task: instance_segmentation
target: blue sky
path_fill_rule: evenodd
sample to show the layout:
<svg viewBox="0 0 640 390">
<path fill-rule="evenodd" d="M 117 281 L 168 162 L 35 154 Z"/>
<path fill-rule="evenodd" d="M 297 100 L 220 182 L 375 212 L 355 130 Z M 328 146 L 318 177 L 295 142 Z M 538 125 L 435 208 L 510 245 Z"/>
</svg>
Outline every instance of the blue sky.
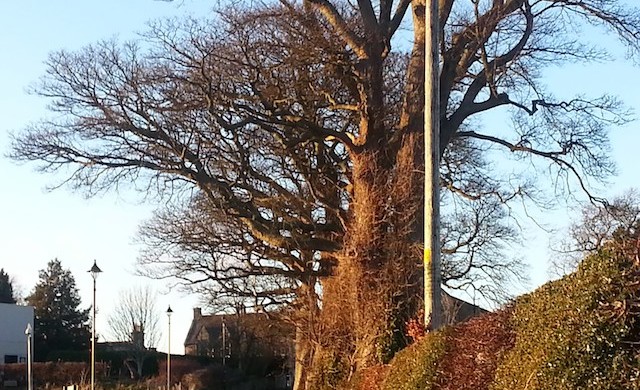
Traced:
<svg viewBox="0 0 640 390">
<path fill-rule="evenodd" d="M 146 20 L 185 15 L 199 16 L 208 12 L 212 3 L 208 1 L 185 0 L 172 2 L 147 0 L 125 1 L 59 1 L 21 0 L 0 2 L 0 51 L 2 55 L 0 66 L 0 181 L 0 264 L 28 294 L 38 280 L 38 270 L 45 268 L 48 261 L 56 257 L 73 273 L 85 307 L 91 304 L 91 278 L 87 272 L 95 258 L 104 272 L 99 276 L 97 290 L 97 333 L 107 336 L 106 317 L 111 311 L 120 291 L 135 285 L 149 284 L 159 291 L 158 309 L 164 312 L 169 303 L 174 311 L 172 323 L 172 351 L 182 351 L 182 344 L 192 317 L 192 307 L 199 303 L 196 298 L 173 291 L 165 284 L 132 275 L 138 248 L 132 243 L 140 221 L 151 216 L 153 205 L 145 204 L 136 195 L 111 193 L 89 200 L 65 187 L 50 193 L 44 189 L 59 182 L 60 178 L 35 172 L 33 165 L 17 165 L 5 157 L 9 143 L 9 132 L 17 130 L 47 114 L 45 100 L 26 94 L 26 88 L 44 73 L 44 61 L 51 50 L 79 48 L 97 40 L 116 36 L 122 39 L 133 38 L 136 31 L 144 31 Z M 158 348 L 166 348 L 165 334 Z M 163 313 L 160 322 L 166 323 Z"/>
<path fill-rule="evenodd" d="M 76 49 L 100 39 L 116 36 L 125 39 L 144 29 L 146 20 L 171 16 L 204 15 L 213 3 L 206 0 L 186 0 L 171 2 L 147 0 L 124 1 L 46 0 L 0 1 L 0 121 L 0 266 L 15 278 L 27 294 L 37 281 L 37 272 L 56 256 L 74 275 L 86 308 L 90 305 L 91 279 L 87 272 L 95 258 L 104 272 L 98 280 L 98 334 L 107 335 L 106 317 L 112 309 L 119 291 L 135 285 L 150 284 L 159 291 L 158 309 L 163 312 L 170 303 L 175 313 L 172 322 L 172 351 L 180 351 L 192 316 L 192 307 L 199 303 L 196 297 L 183 295 L 164 284 L 133 276 L 138 249 L 133 243 L 138 224 L 150 216 L 154 206 L 129 193 L 111 193 L 89 199 L 64 187 L 49 193 L 45 187 L 58 183 L 61 178 L 36 173 L 33 165 L 17 165 L 3 156 L 8 152 L 9 134 L 46 115 L 46 101 L 25 92 L 26 87 L 44 73 L 43 62 L 50 51 L 60 49 Z M 546 72 L 546 83 L 560 96 L 581 93 L 596 96 L 606 92 L 620 96 L 635 112 L 640 112 L 640 102 L 638 68 L 623 60 L 623 51 L 618 49 L 613 42 L 598 38 L 602 44 L 613 48 L 619 58 L 611 63 L 557 67 Z M 620 174 L 612 179 L 610 184 L 601 188 L 599 194 L 613 196 L 638 184 L 638 153 L 640 142 L 638 122 L 611 131 L 612 149 Z M 527 246 L 523 252 L 531 264 L 531 288 L 548 279 L 547 267 L 549 236 L 537 228 L 529 227 L 525 230 Z M 560 210 L 540 218 L 551 227 L 560 227 L 576 210 Z M 166 333 L 158 348 L 166 349 Z"/>
</svg>

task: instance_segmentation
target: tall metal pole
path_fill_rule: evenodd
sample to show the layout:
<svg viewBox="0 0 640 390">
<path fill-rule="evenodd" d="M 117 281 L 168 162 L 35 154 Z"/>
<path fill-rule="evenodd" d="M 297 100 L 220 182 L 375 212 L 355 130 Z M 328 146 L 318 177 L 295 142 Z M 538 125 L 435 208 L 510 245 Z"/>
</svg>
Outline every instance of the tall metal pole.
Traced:
<svg viewBox="0 0 640 390">
<path fill-rule="evenodd" d="M 91 390 L 95 390 L 95 352 L 96 334 L 95 330 L 96 320 L 96 281 L 98 274 L 102 272 L 100 268 L 97 265 L 94 259 L 94 263 L 89 272 L 91 273 L 93 280 L 93 299 L 92 310 L 91 341 Z"/>
<path fill-rule="evenodd" d="M 92 327 L 91 332 L 92 330 L 91 345 L 91 390 L 95 390 L 95 342 L 96 334 L 95 330 L 96 314 L 96 278 L 93 278 L 93 294 L 92 317 Z"/>
<path fill-rule="evenodd" d="M 33 359 L 32 350 L 32 328 L 30 323 L 28 323 L 25 332 L 27 336 L 27 360 L 28 382 L 28 390 L 33 390 L 33 376 L 32 363 Z"/>
<path fill-rule="evenodd" d="M 440 128 L 439 87 L 439 43 L 438 0 L 426 0 L 425 15 L 425 109 L 424 122 L 425 130 L 424 134 L 425 152 L 424 215 L 424 298 L 425 326 L 430 330 L 438 329 L 442 324 L 441 280 L 440 259 L 439 214 L 439 181 L 440 141 L 439 132 Z"/>
<path fill-rule="evenodd" d="M 168 322 L 168 337 L 167 360 L 167 390 L 171 389 L 170 388 L 171 372 L 171 315 L 173 311 L 172 310 L 170 306 L 169 306 L 167 310 Z"/>
<path fill-rule="evenodd" d="M 223 368 L 226 364 L 226 329 L 225 318 L 226 317 L 222 316 L 222 362 Z"/>
</svg>

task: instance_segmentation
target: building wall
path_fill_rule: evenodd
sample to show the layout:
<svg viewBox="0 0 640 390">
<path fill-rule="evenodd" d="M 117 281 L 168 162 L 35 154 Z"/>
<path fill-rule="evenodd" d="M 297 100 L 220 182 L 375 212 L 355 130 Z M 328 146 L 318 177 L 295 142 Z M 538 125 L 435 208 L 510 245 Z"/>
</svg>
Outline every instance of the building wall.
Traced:
<svg viewBox="0 0 640 390">
<path fill-rule="evenodd" d="M 192 356 L 196 356 L 200 355 L 198 353 L 197 345 L 191 344 L 187 345 L 185 345 L 185 354 L 188 355 Z"/>
<path fill-rule="evenodd" d="M 33 330 L 34 308 L 30 306 L 21 306 L 10 304 L 0 303 L 0 363 L 8 363 L 17 360 L 17 362 L 26 361 L 27 355 L 27 341 L 25 333 L 28 323 Z"/>
</svg>

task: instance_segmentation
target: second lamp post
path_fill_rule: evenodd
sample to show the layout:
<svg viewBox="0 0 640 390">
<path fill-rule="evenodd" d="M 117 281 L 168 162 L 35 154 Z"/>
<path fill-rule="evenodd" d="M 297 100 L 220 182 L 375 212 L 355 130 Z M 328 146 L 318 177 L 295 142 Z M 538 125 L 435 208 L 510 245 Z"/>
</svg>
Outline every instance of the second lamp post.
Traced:
<svg viewBox="0 0 640 390">
<path fill-rule="evenodd" d="M 95 390 L 95 345 L 96 335 L 95 331 L 96 319 L 96 281 L 98 274 L 102 272 L 100 268 L 97 265 L 94 259 L 94 263 L 89 271 L 93 279 L 93 297 L 92 314 L 91 337 L 91 390 Z"/>
<path fill-rule="evenodd" d="M 170 390 L 171 376 L 171 360 L 170 362 L 171 356 L 171 315 L 173 311 L 170 306 L 169 306 L 166 312 L 167 313 L 168 323 L 168 337 L 167 360 L 167 390 Z"/>
</svg>

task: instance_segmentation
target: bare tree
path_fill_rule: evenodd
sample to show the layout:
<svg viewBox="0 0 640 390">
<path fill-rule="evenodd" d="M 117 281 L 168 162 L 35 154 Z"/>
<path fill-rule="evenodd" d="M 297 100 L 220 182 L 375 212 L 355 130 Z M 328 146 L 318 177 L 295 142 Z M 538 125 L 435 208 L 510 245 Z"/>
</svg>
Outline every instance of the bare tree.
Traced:
<svg viewBox="0 0 640 390">
<path fill-rule="evenodd" d="M 585 256 L 595 252 L 604 247 L 606 243 L 614 239 L 616 235 L 632 234 L 633 230 L 637 228 L 640 221 L 640 193 L 635 189 L 630 189 L 623 194 L 614 198 L 609 202 L 602 204 L 589 204 L 583 208 L 579 219 L 572 222 L 568 230 L 568 236 L 560 240 L 557 244 L 559 248 L 555 251 L 557 255 L 552 261 L 551 270 L 560 276 L 574 271 Z"/>
<path fill-rule="evenodd" d="M 194 247 L 190 264 L 203 263 L 204 275 L 182 273 L 191 282 L 208 281 L 244 292 L 256 300 L 292 301 L 299 309 L 297 317 L 301 338 L 319 335 L 299 357 L 300 367 L 314 366 L 318 373 L 329 358 L 333 367 L 346 367 L 345 374 L 387 359 L 403 344 L 396 338 L 405 319 L 415 308 L 420 287 L 422 167 L 424 21 L 424 1 L 343 2 L 327 0 L 306 0 L 302 4 L 281 0 L 279 5 L 225 10 L 214 22 L 156 23 L 140 44 L 103 42 L 73 53 L 61 51 L 50 56 L 48 73 L 35 92 L 49 98 L 58 117 L 29 128 L 13 142 L 13 158 L 41 161 L 43 171 L 73 166 L 68 182 L 92 193 L 133 181 L 145 192 L 171 193 L 194 225 L 195 238 L 168 213 L 158 218 L 173 225 L 160 227 L 149 239 L 167 237 L 163 261 Z M 586 179 L 604 179 L 613 171 L 607 148 L 607 128 L 629 119 L 621 103 L 611 96 L 557 101 L 538 79 L 545 66 L 566 62 L 602 60 L 607 54 L 578 32 L 585 23 L 601 26 L 616 35 L 635 57 L 640 49 L 640 13 L 617 0 L 513 0 L 493 1 L 439 0 L 442 68 L 440 79 L 442 182 L 451 219 L 443 237 L 450 285 L 463 287 L 465 278 L 477 284 L 500 277 L 492 255 L 510 242 L 513 227 L 508 223 L 508 206 L 513 200 L 534 199 L 541 180 L 551 178 L 560 192 L 578 187 L 591 197 Z M 511 108 L 514 124 L 484 131 L 472 118 L 497 107 Z M 393 41 L 407 13 L 412 13 L 413 46 L 408 50 Z M 297 389 L 320 378 L 300 372 L 296 377 Z M 322 284 L 321 305 L 316 290 Z"/>
<path fill-rule="evenodd" d="M 157 344 L 160 338 L 159 318 L 156 306 L 157 296 L 149 286 L 143 287 L 134 287 L 128 290 L 120 292 L 118 301 L 114 307 L 113 311 L 108 317 L 108 323 L 111 335 L 116 341 L 127 342 L 127 353 L 131 356 L 124 362 L 131 373 L 132 378 L 140 378 L 143 374 L 143 363 L 150 356 L 150 352 Z"/>
</svg>

